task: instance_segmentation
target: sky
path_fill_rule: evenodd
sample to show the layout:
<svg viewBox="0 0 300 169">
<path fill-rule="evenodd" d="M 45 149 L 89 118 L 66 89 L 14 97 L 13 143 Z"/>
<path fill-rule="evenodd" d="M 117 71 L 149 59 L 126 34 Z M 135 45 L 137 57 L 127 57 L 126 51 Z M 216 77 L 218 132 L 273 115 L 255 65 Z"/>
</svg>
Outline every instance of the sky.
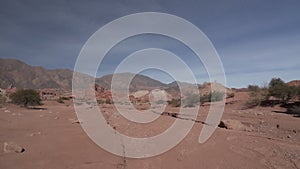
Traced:
<svg viewBox="0 0 300 169">
<path fill-rule="evenodd" d="M 300 66 L 300 0 L 294 0 L 225 0 L 140 0 L 136 1 L 130 0 L 99 0 L 95 1 L 63 0 L 35 0 L 0 0 L 0 58 L 10 58 L 17 59 L 34 66 L 42 66 L 49 69 L 62 68 L 73 69 L 80 51 L 88 39 L 101 27 L 114 20 L 126 15 L 142 12 L 161 12 L 171 14 L 185 19 L 198 27 L 209 39 L 214 46 L 223 64 L 228 87 L 245 87 L 249 84 L 263 85 L 275 76 L 287 81 L 299 79 Z M 112 73 L 116 67 L 125 57 L 138 50 L 149 48 L 160 48 L 171 51 L 182 59 L 193 71 L 199 83 L 206 82 L 208 77 L 203 64 L 188 47 L 172 38 L 148 34 L 131 37 L 121 42 L 111 49 L 105 57 L 98 70 L 98 76 Z M 169 84 L 173 79 L 165 73 L 155 70 L 149 70 L 142 73 Z"/>
</svg>

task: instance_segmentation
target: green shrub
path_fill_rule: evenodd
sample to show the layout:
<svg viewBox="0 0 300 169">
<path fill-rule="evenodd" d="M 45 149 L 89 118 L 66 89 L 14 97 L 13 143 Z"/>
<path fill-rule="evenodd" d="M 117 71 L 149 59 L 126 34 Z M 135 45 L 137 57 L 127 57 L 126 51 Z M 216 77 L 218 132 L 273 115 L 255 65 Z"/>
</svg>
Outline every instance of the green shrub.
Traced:
<svg viewBox="0 0 300 169">
<path fill-rule="evenodd" d="M 223 100 L 225 93 L 223 92 L 218 91 L 214 91 L 207 94 L 204 94 L 204 95 L 200 97 L 200 101 L 201 103 L 210 102 L 215 102 Z"/>
<path fill-rule="evenodd" d="M 34 106 L 41 105 L 41 101 L 40 96 L 38 92 L 32 89 L 24 89 L 22 90 L 18 90 L 17 92 L 10 95 L 10 99 L 12 100 L 12 103 L 26 107 L 30 106 Z"/>
<path fill-rule="evenodd" d="M 272 96 L 276 98 L 280 99 L 281 103 L 285 104 L 286 103 L 290 100 L 296 97 L 297 97 L 297 87 L 292 86 L 288 86 L 284 81 L 279 78 L 274 78 L 270 81 L 269 86 L 269 96 Z"/>
<path fill-rule="evenodd" d="M 260 87 L 257 85 L 248 85 L 248 90 L 251 92 L 256 92 L 260 90 Z"/>
<path fill-rule="evenodd" d="M 200 96 L 197 94 L 188 94 L 184 101 L 185 107 L 195 107 L 196 104 L 200 102 Z"/>
<path fill-rule="evenodd" d="M 269 92 L 267 87 L 260 87 L 256 85 L 250 85 L 249 84 L 248 89 L 250 92 L 248 101 L 246 102 L 246 106 L 249 107 L 261 106 L 259 105 L 263 104 L 261 103 L 269 99 Z"/>
</svg>

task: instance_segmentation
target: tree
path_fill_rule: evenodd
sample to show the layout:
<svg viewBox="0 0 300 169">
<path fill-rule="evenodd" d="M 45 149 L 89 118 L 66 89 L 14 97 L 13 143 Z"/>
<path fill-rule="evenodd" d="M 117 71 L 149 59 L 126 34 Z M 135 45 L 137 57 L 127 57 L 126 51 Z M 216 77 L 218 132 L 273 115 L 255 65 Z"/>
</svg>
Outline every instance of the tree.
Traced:
<svg viewBox="0 0 300 169">
<path fill-rule="evenodd" d="M 295 93 L 294 88 L 288 86 L 284 81 L 279 78 L 274 78 L 270 81 L 269 86 L 269 95 L 274 97 L 280 99 L 282 103 L 286 103 L 287 102 L 293 97 Z"/>
<path fill-rule="evenodd" d="M 260 106 L 262 103 L 263 102 L 269 99 L 269 94 L 268 94 L 269 92 L 267 87 L 266 86 L 260 87 L 257 85 L 249 85 L 248 88 L 249 92 L 250 91 L 249 95 L 249 99 L 246 104 L 247 107 L 251 107 Z"/>
<path fill-rule="evenodd" d="M 22 89 L 24 90 L 19 90 L 15 93 L 11 94 L 10 97 L 12 101 L 12 103 L 26 107 L 30 106 L 34 106 L 41 105 L 41 101 L 40 96 L 38 92 L 32 89 Z"/>
<path fill-rule="evenodd" d="M 260 90 L 260 87 L 257 85 L 248 85 L 248 90 L 252 92 L 256 92 Z"/>
</svg>

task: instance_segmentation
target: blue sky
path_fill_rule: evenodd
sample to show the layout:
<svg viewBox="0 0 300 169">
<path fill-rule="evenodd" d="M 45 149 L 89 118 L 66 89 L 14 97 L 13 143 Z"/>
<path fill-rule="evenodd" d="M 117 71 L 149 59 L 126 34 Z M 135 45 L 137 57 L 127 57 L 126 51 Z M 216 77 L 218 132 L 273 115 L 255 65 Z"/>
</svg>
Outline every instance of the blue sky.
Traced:
<svg viewBox="0 0 300 169">
<path fill-rule="evenodd" d="M 66 68 L 73 69 L 77 57 L 83 45 L 92 34 L 104 25 L 113 20 L 126 15 L 139 12 L 163 12 L 179 16 L 194 24 L 204 32 L 214 45 L 223 63 L 229 87 L 244 87 L 251 83 L 260 85 L 274 77 L 279 77 L 286 81 L 299 79 L 300 66 L 300 1 L 296 0 L 225 0 L 209 0 L 203 1 L 189 0 L 185 1 L 177 0 L 149 0 L 129 1 L 99 0 L 95 1 L 57 0 L 45 1 L 1 0 L 0 5 L 0 58 L 13 58 L 21 60 L 31 65 L 42 66 L 50 69 L 57 68 Z M 98 76 L 111 73 L 122 58 L 137 50 L 150 47 L 155 47 L 170 50 L 182 58 L 193 70 L 200 83 L 206 80 L 207 76 L 201 63 L 188 48 L 175 40 L 165 37 L 153 35 L 145 35 L 130 38 L 119 44 L 108 53 L 99 71 Z M 156 71 L 143 72 L 166 83 L 172 81 L 166 75 Z"/>
</svg>

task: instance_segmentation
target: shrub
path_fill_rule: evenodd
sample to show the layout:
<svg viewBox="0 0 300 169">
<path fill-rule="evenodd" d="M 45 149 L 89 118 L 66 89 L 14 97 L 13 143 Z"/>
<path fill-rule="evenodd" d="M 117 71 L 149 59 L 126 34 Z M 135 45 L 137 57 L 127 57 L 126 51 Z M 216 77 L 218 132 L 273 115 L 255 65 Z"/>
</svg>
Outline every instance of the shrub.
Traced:
<svg viewBox="0 0 300 169">
<path fill-rule="evenodd" d="M 96 103 L 100 104 L 104 104 L 105 102 L 105 100 L 101 99 L 96 101 L 98 102 Z"/>
<path fill-rule="evenodd" d="M 168 105 L 171 105 L 173 107 L 180 107 L 181 105 L 181 99 L 173 99 L 168 101 Z"/>
<path fill-rule="evenodd" d="M 57 100 L 57 102 L 63 104 L 64 103 L 64 99 L 61 97 L 60 96 Z"/>
<path fill-rule="evenodd" d="M 58 103 L 62 103 L 63 104 L 65 100 L 70 100 L 70 98 L 66 97 L 59 97 L 57 100 Z"/>
<path fill-rule="evenodd" d="M 184 101 L 185 107 L 193 107 L 198 103 L 200 102 L 200 98 L 198 94 L 188 94 Z"/>
<path fill-rule="evenodd" d="M 0 96 L 0 108 L 4 106 L 6 102 L 6 97 L 1 95 Z"/>
<path fill-rule="evenodd" d="M 269 88 L 265 87 L 260 88 L 259 86 L 255 85 L 249 85 L 248 88 L 249 92 L 250 90 L 249 99 L 246 104 L 247 107 L 251 107 L 260 106 L 264 101 L 268 100 L 269 96 L 268 93 L 268 89 Z"/>
<path fill-rule="evenodd" d="M 251 92 L 256 92 L 260 90 L 260 87 L 257 85 L 248 85 L 248 90 Z"/>
<path fill-rule="evenodd" d="M 167 102 L 163 100 L 158 100 L 154 103 L 159 104 L 165 104 Z"/>
<path fill-rule="evenodd" d="M 296 115 L 294 116 L 300 117 L 300 106 L 295 106 L 291 108 L 288 108 L 288 113 L 291 114 Z"/>
<path fill-rule="evenodd" d="M 107 98 L 105 101 L 106 104 L 113 104 L 113 101 L 112 100 Z"/>
<path fill-rule="evenodd" d="M 211 102 L 215 102 L 223 100 L 225 93 L 224 92 L 214 91 L 211 93 Z"/>
<path fill-rule="evenodd" d="M 204 95 L 200 97 L 200 101 L 201 103 L 210 102 L 215 102 L 223 100 L 225 93 L 223 92 L 218 91 L 214 91 L 207 94 L 204 94 Z"/>
<path fill-rule="evenodd" d="M 111 99 L 107 98 L 108 99 L 103 99 L 97 100 L 97 103 L 100 104 L 113 104 L 113 101 Z"/>
<path fill-rule="evenodd" d="M 274 97 L 280 99 L 281 103 L 285 104 L 286 103 L 293 98 L 295 98 L 297 95 L 297 88 L 293 86 L 288 86 L 284 81 L 279 78 L 274 78 L 270 81 L 269 86 L 269 96 L 273 96 Z"/>
<path fill-rule="evenodd" d="M 18 90 L 17 92 L 10 95 L 10 99 L 12 100 L 12 103 L 26 107 L 30 106 L 34 106 L 41 105 L 41 101 L 40 96 L 38 92 L 32 89 L 25 89 L 23 90 Z"/>
<path fill-rule="evenodd" d="M 235 93 L 232 93 L 228 94 L 227 98 L 234 98 L 235 97 Z"/>
</svg>

